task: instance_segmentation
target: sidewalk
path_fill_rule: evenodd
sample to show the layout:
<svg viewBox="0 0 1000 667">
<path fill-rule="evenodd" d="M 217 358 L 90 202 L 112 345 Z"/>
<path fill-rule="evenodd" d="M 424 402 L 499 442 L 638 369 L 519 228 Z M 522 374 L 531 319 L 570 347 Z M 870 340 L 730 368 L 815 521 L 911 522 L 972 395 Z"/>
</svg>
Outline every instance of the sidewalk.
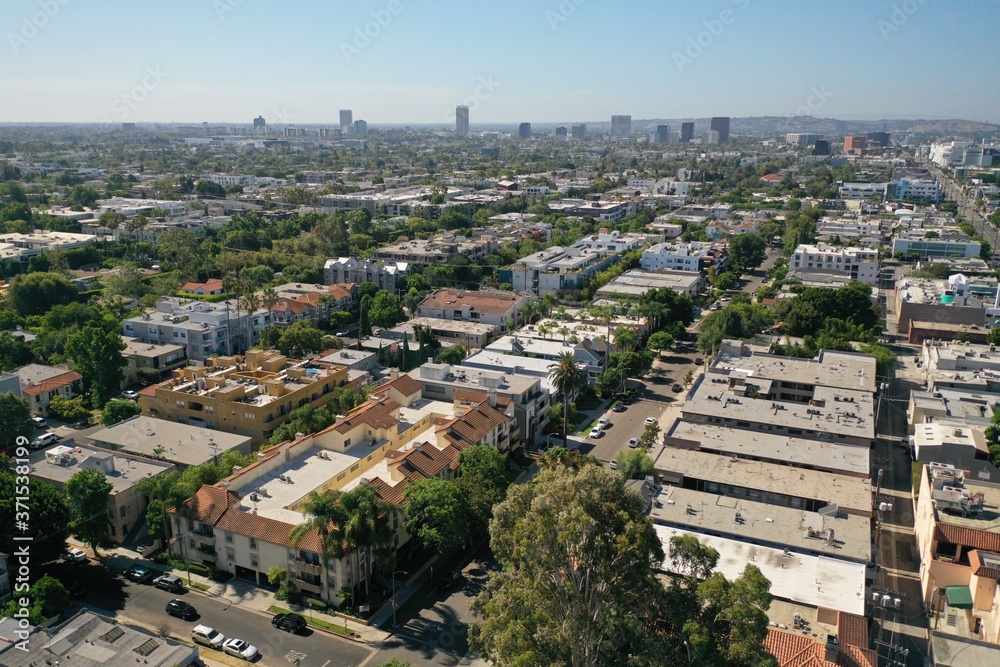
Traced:
<svg viewBox="0 0 1000 667">
<path fill-rule="evenodd" d="M 189 574 L 183 570 L 172 570 L 143 558 L 138 558 L 132 551 L 120 549 L 102 550 L 102 561 L 111 569 L 122 572 L 134 565 L 140 565 L 178 576 L 186 586 L 189 579 L 193 583 L 208 587 L 206 591 L 192 586 L 188 588 L 192 593 L 205 595 L 228 601 L 245 609 L 253 610 L 268 616 L 274 615 L 266 610 L 274 604 L 302 615 L 352 630 L 359 640 L 368 643 L 377 643 L 385 641 L 390 635 L 376 627 L 338 615 L 330 615 L 287 602 L 277 601 L 272 592 L 258 587 L 252 583 L 235 578 L 225 583 L 216 582 L 197 574 Z M 397 594 L 400 600 L 405 600 L 404 595 L 413 595 L 409 590 L 400 590 Z M 79 547 L 75 540 L 69 539 L 69 543 Z M 347 637 L 334 633 L 329 634 L 347 639 Z"/>
</svg>

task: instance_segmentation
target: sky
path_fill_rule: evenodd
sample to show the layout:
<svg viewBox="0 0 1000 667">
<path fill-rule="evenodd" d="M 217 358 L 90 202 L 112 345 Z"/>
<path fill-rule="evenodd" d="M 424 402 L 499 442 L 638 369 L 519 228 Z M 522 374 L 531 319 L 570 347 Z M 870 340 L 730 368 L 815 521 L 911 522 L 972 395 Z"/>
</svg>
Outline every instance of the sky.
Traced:
<svg viewBox="0 0 1000 667">
<path fill-rule="evenodd" d="M 339 109 L 348 108 L 371 125 L 454 123 L 454 105 L 468 104 L 473 128 L 479 123 L 606 121 L 613 114 L 631 114 L 632 119 L 809 115 L 845 119 L 913 118 L 1000 121 L 1000 52 L 990 40 L 1000 21 L 1000 2 L 989 0 L 551 0 L 1 0 L 0 5 L 0 122 L 247 122 L 261 114 L 271 124 L 337 124 Z"/>
</svg>

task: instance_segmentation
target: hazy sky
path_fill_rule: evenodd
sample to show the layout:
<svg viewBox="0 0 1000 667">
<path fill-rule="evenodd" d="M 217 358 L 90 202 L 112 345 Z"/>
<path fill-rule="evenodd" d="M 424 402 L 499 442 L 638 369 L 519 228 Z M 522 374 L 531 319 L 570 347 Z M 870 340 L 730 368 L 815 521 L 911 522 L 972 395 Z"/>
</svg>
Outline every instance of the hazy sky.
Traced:
<svg viewBox="0 0 1000 667">
<path fill-rule="evenodd" d="M 262 115 L 271 123 L 336 123 L 340 107 L 372 123 L 452 123 L 455 104 L 470 104 L 472 125 L 483 122 L 606 120 L 614 113 L 631 114 L 634 118 L 773 115 L 876 119 L 886 117 L 1000 120 L 1000 53 L 991 40 L 1000 20 L 1000 2 L 985 0 L 528 0 L 281 0 L 1 0 L 0 5 L 0 122 L 13 121 L 241 121 Z"/>
</svg>

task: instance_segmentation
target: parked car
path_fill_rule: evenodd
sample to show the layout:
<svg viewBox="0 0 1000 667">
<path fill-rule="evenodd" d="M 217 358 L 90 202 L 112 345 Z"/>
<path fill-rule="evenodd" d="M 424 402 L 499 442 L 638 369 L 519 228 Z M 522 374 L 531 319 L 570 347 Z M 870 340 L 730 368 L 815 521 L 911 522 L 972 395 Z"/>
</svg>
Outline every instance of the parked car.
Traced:
<svg viewBox="0 0 1000 667">
<path fill-rule="evenodd" d="M 282 613 L 274 616 L 271 620 L 272 627 L 296 634 L 305 629 L 307 625 L 305 618 L 298 614 L 292 613 Z"/>
<path fill-rule="evenodd" d="M 439 588 L 442 590 L 448 590 L 452 589 L 462 576 L 461 571 L 457 569 L 449 572 L 442 577 L 439 583 Z"/>
<path fill-rule="evenodd" d="M 624 402 L 620 401 L 613 407 L 613 412 L 623 412 L 627 410 L 627 406 Z"/>
<path fill-rule="evenodd" d="M 59 436 L 54 433 L 49 432 L 37 437 L 31 442 L 30 447 L 33 449 L 41 449 L 59 441 Z"/>
<path fill-rule="evenodd" d="M 600 437 L 602 433 L 602 429 L 598 426 L 594 426 L 591 430 L 588 436 L 590 438 L 596 438 Z"/>
<path fill-rule="evenodd" d="M 174 575 L 162 575 L 153 580 L 153 585 L 158 588 L 172 592 L 178 592 L 184 589 L 181 579 Z"/>
<path fill-rule="evenodd" d="M 638 447 L 639 441 L 640 440 L 636 437 L 632 437 L 628 442 L 628 447 L 633 448 L 634 448 Z"/>
<path fill-rule="evenodd" d="M 86 591 L 85 587 L 77 581 L 71 581 L 65 584 L 65 588 L 72 598 L 80 599 L 85 597 Z"/>
<path fill-rule="evenodd" d="M 644 425 L 647 426 L 653 425 L 657 423 L 657 422 L 656 418 L 652 417 L 647 417 L 644 421 Z"/>
<path fill-rule="evenodd" d="M 135 401 L 136 399 L 137 401 L 139 396 L 137 392 L 132 390 L 126 390 L 121 393 L 121 397 L 125 399 L 131 400 Z"/>
<path fill-rule="evenodd" d="M 150 583 L 154 576 L 154 572 L 145 567 L 139 566 L 134 566 L 125 571 L 124 577 L 136 583 L 145 584 Z"/>
<path fill-rule="evenodd" d="M 45 419 L 39 416 L 33 416 L 31 419 L 36 428 L 45 428 L 47 425 Z"/>
<path fill-rule="evenodd" d="M 191 631 L 191 637 L 194 642 L 215 649 L 220 650 L 226 638 L 222 633 L 208 626 L 199 624 L 194 627 Z"/>
<path fill-rule="evenodd" d="M 223 651 L 228 654 L 251 662 L 259 653 L 258 649 L 247 641 L 236 638 L 227 639 L 223 644 Z"/>
<path fill-rule="evenodd" d="M 618 469 L 618 465 L 616 460 L 612 459 L 609 463 L 609 467 L 613 470 L 617 470 Z"/>
<path fill-rule="evenodd" d="M 88 558 L 84 551 L 75 547 L 71 547 L 64 555 L 64 560 L 72 562 L 87 562 Z"/>
<path fill-rule="evenodd" d="M 607 428 L 611 425 L 609 420 L 606 418 L 600 418 L 597 423 L 597 427 L 603 430 Z"/>
<path fill-rule="evenodd" d="M 672 391 L 676 393 L 678 393 L 683 391 L 683 387 L 681 384 L 675 383 L 672 387 Z"/>
<path fill-rule="evenodd" d="M 188 603 L 179 599 L 173 599 L 167 603 L 165 611 L 170 615 L 186 620 L 190 620 L 198 616 L 196 609 Z"/>
<path fill-rule="evenodd" d="M 703 363 L 703 359 L 701 358 L 696 358 L 693 362 L 697 365 L 702 365 Z"/>
</svg>

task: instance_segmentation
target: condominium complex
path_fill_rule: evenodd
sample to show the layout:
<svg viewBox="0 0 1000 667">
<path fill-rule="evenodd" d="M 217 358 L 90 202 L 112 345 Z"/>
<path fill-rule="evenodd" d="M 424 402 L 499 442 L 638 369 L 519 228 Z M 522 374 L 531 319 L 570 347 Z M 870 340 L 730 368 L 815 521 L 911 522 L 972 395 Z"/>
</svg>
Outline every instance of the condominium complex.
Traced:
<svg viewBox="0 0 1000 667">
<path fill-rule="evenodd" d="M 801 244 L 797 246 L 789 262 L 789 269 L 811 269 L 832 271 L 846 276 L 853 280 L 860 281 L 870 285 L 877 285 L 880 273 L 878 250 L 867 248 L 832 246 L 822 243 L 816 244 Z"/>
<path fill-rule="evenodd" d="M 459 290 L 451 288 L 442 288 L 430 293 L 418 306 L 417 313 L 420 317 L 462 321 L 492 325 L 502 332 L 515 329 L 519 320 L 519 309 L 530 300 L 530 296 L 516 292 Z"/>
<path fill-rule="evenodd" d="M 682 271 L 700 272 L 714 265 L 718 271 L 726 265 L 726 257 L 724 246 L 706 242 L 692 242 L 688 243 L 674 242 L 655 244 L 644 251 L 641 260 L 641 268 L 645 271 L 656 271 L 667 269 Z"/>
<path fill-rule="evenodd" d="M 548 293 L 581 289 L 593 275 L 619 260 L 619 254 L 596 248 L 589 248 L 584 245 L 578 244 L 568 247 L 554 246 L 517 260 L 514 266 L 500 270 L 500 281 L 512 284 L 514 292 L 526 292 L 538 296 Z"/>
<path fill-rule="evenodd" d="M 343 257 L 336 259 L 328 259 L 324 267 L 324 281 L 329 285 L 340 283 L 348 283 L 359 284 L 367 282 L 373 283 L 386 290 L 394 293 L 397 288 L 398 282 L 409 274 L 410 268 L 408 262 L 384 261 L 374 261 L 349 257 Z"/>
</svg>

